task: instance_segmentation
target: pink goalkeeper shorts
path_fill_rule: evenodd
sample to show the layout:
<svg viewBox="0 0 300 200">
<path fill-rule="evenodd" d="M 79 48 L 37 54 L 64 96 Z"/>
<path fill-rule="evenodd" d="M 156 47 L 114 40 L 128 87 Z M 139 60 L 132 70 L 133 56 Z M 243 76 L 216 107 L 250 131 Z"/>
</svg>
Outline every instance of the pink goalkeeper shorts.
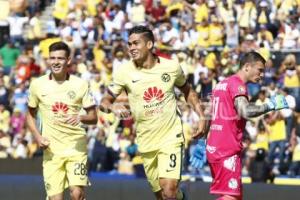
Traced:
<svg viewBox="0 0 300 200">
<path fill-rule="evenodd" d="M 238 196 L 242 197 L 242 193 L 241 172 L 242 166 L 241 162 L 241 158 L 237 155 L 232 155 L 234 156 L 223 158 L 220 162 L 214 163 L 209 163 L 213 180 L 210 189 L 210 193 L 212 194 L 227 195 Z"/>
</svg>

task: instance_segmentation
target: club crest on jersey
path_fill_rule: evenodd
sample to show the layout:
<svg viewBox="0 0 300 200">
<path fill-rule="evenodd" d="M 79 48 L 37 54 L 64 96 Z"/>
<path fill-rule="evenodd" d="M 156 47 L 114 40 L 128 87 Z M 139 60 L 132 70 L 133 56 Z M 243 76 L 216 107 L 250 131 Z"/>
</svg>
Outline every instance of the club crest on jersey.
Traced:
<svg viewBox="0 0 300 200">
<path fill-rule="evenodd" d="M 69 91 L 67 94 L 70 99 L 74 99 L 76 95 L 77 94 L 73 91 Z"/>
<path fill-rule="evenodd" d="M 169 82 L 170 80 L 170 75 L 166 73 L 163 73 L 161 77 L 162 81 L 165 82 Z"/>
<path fill-rule="evenodd" d="M 239 85 L 238 90 L 240 94 L 245 94 L 246 90 L 244 86 L 240 86 Z"/>
<path fill-rule="evenodd" d="M 159 89 L 156 87 L 149 87 L 144 93 L 143 99 L 148 103 L 155 99 L 159 101 L 161 101 L 163 99 L 164 95 L 164 94 L 161 89 Z"/>
</svg>

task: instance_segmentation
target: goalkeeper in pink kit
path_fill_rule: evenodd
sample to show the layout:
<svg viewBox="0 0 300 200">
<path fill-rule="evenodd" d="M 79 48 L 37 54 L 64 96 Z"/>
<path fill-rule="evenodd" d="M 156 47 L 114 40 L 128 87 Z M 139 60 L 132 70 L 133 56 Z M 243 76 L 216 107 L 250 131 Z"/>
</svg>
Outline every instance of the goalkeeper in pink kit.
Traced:
<svg viewBox="0 0 300 200">
<path fill-rule="evenodd" d="M 242 193 L 241 172 L 242 166 L 241 161 L 243 145 L 242 144 L 242 136 L 244 131 L 247 118 L 255 117 L 273 110 L 278 110 L 289 107 L 283 95 L 279 95 L 273 96 L 268 104 L 256 105 L 250 103 L 248 97 L 246 83 L 251 82 L 257 83 L 261 80 L 264 74 L 265 62 L 264 58 L 259 54 L 255 52 L 248 52 L 240 60 L 240 70 L 235 74 L 218 83 L 213 91 L 211 100 L 212 105 L 210 129 L 207 139 L 206 146 L 206 154 L 200 151 L 195 151 L 191 158 L 193 167 L 199 168 L 203 166 L 203 161 L 207 157 L 213 180 L 210 189 L 211 194 L 219 195 L 218 200 L 239 200 L 243 199 Z M 204 146 L 198 145 L 200 150 Z"/>
</svg>

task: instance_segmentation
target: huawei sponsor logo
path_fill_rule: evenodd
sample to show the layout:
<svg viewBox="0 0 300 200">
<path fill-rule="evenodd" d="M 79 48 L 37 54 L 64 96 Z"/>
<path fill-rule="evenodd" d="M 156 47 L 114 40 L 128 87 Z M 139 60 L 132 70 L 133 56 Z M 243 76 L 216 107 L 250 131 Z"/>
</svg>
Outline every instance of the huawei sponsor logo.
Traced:
<svg viewBox="0 0 300 200">
<path fill-rule="evenodd" d="M 149 103 L 154 100 L 156 99 L 158 101 L 162 101 L 162 100 L 164 96 L 164 94 L 161 89 L 159 89 L 156 87 L 151 87 L 147 89 L 144 93 L 143 99 L 148 103 Z"/>
<path fill-rule="evenodd" d="M 56 102 L 54 103 L 56 104 L 52 105 L 52 109 L 53 113 L 58 114 L 66 114 L 68 110 L 69 110 L 68 105 L 65 104 L 61 102 Z"/>
</svg>

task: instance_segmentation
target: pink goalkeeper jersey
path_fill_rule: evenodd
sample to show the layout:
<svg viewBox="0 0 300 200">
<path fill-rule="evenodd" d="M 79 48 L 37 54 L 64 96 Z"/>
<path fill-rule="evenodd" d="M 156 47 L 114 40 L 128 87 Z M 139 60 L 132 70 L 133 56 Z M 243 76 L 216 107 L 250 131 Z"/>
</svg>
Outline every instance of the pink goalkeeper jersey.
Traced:
<svg viewBox="0 0 300 200">
<path fill-rule="evenodd" d="M 212 111 L 212 117 L 210 129 L 210 134 L 207 140 L 207 157 L 209 162 L 217 162 L 222 158 L 231 156 L 240 153 L 242 149 L 242 136 L 245 126 L 245 119 L 239 117 L 234 105 L 234 101 L 235 97 L 240 96 L 247 96 L 247 91 L 245 83 L 236 75 L 234 75 L 229 77 L 217 84 L 213 91 L 212 96 L 212 104 L 213 102 Z"/>
</svg>

